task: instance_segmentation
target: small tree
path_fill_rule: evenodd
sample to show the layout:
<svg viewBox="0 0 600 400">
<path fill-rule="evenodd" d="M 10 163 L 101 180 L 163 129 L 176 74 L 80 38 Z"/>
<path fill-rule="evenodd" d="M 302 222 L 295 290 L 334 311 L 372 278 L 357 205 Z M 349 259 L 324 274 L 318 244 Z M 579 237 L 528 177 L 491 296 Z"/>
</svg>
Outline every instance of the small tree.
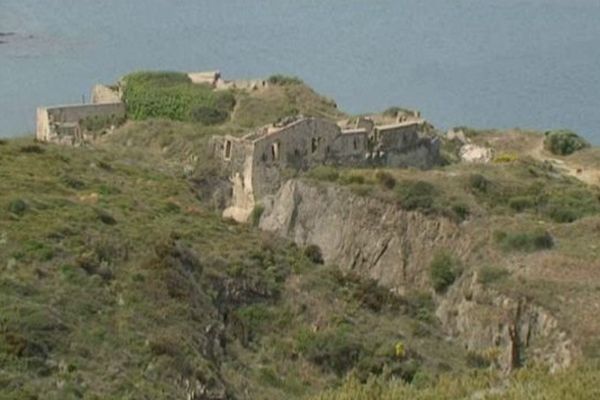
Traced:
<svg viewBox="0 0 600 400">
<path fill-rule="evenodd" d="M 562 155 L 569 155 L 579 150 L 590 146 L 588 142 L 583 139 L 573 132 L 568 130 L 558 130 L 556 131 L 549 131 L 545 133 L 544 147 L 553 154 Z"/>
<path fill-rule="evenodd" d="M 457 262 L 448 252 L 439 252 L 434 257 L 430 265 L 429 271 L 431 283 L 435 290 L 435 291 L 439 293 L 444 291 L 455 281 L 458 276 L 459 271 Z"/>
</svg>

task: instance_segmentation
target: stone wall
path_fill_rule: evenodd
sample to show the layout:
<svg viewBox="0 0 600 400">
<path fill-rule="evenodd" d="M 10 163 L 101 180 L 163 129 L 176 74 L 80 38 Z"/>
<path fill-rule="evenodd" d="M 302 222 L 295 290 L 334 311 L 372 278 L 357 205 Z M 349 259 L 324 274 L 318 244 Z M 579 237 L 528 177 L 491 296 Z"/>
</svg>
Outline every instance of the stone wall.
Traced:
<svg viewBox="0 0 600 400">
<path fill-rule="evenodd" d="M 341 130 L 338 125 L 326 119 L 314 118 L 303 118 L 296 121 L 292 120 L 287 125 L 264 127 L 241 138 L 230 136 L 216 136 L 211 139 L 211 149 L 213 157 L 221 162 L 221 171 L 229 175 L 233 187 L 232 204 L 223 214 L 239 221 L 246 221 L 256 203 L 277 191 L 283 183 L 299 171 L 303 171 L 321 165 L 329 165 L 363 167 L 374 166 L 430 168 L 439 162 L 439 141 L 429 134 L 425 125 L 417 122 L 408 122 L 374 128 L 372 132 L 368 130 L 372 125 L 366 127 Z"/>
<path fill-rule="evenodd" d="M 92 87 L 91 98 L 91 104 L 98 104 L 117 103 L 121 101 L 121 96 L 118 89 L 114 89 L 108 86 L 99 84 Z"/>
<path fill-rule="evenodd" d="M 255 195 L 260 198 L 277 190 L 285 179 L 286 171 L 305 170 L 315 166 L 325 164 L 333 150 L 335 140 L 340 133 L 339 127 L 334 123 L 326 120 L 313 118 L 306 118 L 291 124 L 277 132 L 269 134 L 255 141 L 254 150 L 253 184 Z"/>
<path fill-rule="evenodd" d="M 36 136 L 39 141 L 52 142 L 66 144 L 74 144 L 79 140 L 83 139 L 83 131 L 80 123 L 87 118 L 99 117 L 116 118 L 124 118 L 126 113 L 125 106 L 122 102 L 117 103 L 74 105 L 43 108 L 38 108 L 37 113 L 37 127 Z"/>
<path fill-rule="evenodd" d="M 439 162 L 439 150 L 440 142 L 434 136 L 427 133 L 427 129 L 423 121 L 411 122 L 375 128 L 375 137 L 377 144 L 370 162 L 375 164 L 384 165 L 388 167 L 407 167 L 430 168 Z"/>
<path fill-rule="evenodd" d="M 367 130 L 363 129 L 342 131 L 336 138 L 332 146 L 332 150 L 328 156 L 327 163 L 337 165 L 360 165 L 365 161 L 365 156 L 369 150 L 369 140 Z"/>
</svg>

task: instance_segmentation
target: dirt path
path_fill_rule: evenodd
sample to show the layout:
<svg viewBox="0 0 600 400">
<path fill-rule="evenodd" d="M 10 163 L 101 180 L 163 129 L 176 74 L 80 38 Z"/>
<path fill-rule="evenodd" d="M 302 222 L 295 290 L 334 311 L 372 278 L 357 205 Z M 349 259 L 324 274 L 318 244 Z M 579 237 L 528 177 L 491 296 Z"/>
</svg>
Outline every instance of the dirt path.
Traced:
<svg viewBox="0 0 600 400">
<path fill-rule="evenodd" d="M 560 171 L 576 178 L 588 184 L 593 185 L 600 186 L 600 169 L 587 167 L 571 160 L 558 158 L 544 149 L 543 142 L 543 138 L 541 138 L 534 148 L 528 154 L 541 161 L 547 161 L 549 162 Z"/>
</svg>

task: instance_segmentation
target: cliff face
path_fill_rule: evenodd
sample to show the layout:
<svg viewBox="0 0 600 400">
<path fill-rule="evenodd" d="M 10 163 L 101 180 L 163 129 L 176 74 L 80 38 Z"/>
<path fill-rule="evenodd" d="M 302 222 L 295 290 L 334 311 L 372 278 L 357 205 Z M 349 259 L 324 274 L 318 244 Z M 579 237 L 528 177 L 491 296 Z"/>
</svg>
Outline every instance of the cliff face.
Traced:
<svg viewBox="0 0 600 400">
<path fill-rule="evenodd" d="M 435 252 L 444 248 L 463 260 L 472 252 L 475 241 L 468 230 L 449 219 L 438 216 L 428 216 L 418 212 L 404 210 L 396 205 L 376 199 L 356 195 L 342 187 L 313 185 L 297 180 L 290 180 L 276 194 L 263 202 L 264 210 L 259 223 L 260 228 L 291 239 L 300 245 L 319 245 L 326 263 L 334 264 L 345 271 L 352 271 L 377 280 L 382 285 L 402 294 L 414 289 L 433 291 L 429 282 L 428 267 Z M 466 348 L 486 357 L 503 368 L 516 367 L 527 358 L 542 360 L 557 368 L 569 365 L 578 351 L 566 334 L 559 327 L 558 321 L 543 308 L 525 300 L 512 298 L 478 284 L 477 273 L 466 268 L 461 277 L 445 294 L 435 295 L 437 306 L 436 314 L 448 335 L 459 339 Z"/>
<path fill-rule="evenodd" d="M 345 189 L 333 186 L 321 187 L 313 186 L 297 180 L 291 180 L 286 183 L 275 196 L 262 201 L 265 209 L 260 222 L 260 228 L 290 238 L 300 245 L 315 244 L 321 248 L 325 261 L 337 265 L 343 270 L 353 270 L 377 280 L 384 286 L 392 287 L 401 292 L 408 288 L 428 288 L 428 280 L 425 265 L 429 264 L 436 249 L 450 249 L 458 255 L 467 255 L 470 250 L 470 243 L 461 233 L 461 229 L 447 218 L 430 218 L 418 212 L 410 212 L 379 200 L 355 195 Z"/>
</svg>

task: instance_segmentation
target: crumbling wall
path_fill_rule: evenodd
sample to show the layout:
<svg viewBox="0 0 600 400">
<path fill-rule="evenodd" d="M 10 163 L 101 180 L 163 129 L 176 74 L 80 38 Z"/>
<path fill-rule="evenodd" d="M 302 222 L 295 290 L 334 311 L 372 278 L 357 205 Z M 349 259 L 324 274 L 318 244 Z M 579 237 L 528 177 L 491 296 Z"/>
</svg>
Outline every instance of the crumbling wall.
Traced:
<svg viewBox="0 0 600 400">
<path fill-rule="evenodd" d="M 255 198 L 253 184 L 253 163 L 254 143 L 232 136 L 227 135 L 225 136 L 213 136 L 210 141 L 209 145 L 212 156 L 220 165 L 222 172 L 228 175 L 232 186 L 231 202 L 223 212 L 223 216 L 241 222 L 246 222 L 255 206 Z"/>
<path fill-rule="evenodd" d="M 260 198 L 277 190 L 285 179 L 289 172 L 308 169 L 315 166 L 325 164 L 333 150 L 334 141 L 340 132 L 338 126 L 334 123 L 326 120 L 314 118 L 306 118 L 283 128 L 278 132 L 269 134 L 255 141 L 254 152 L 253 182 L 255 195 Z"/>
<path fill-rule="evenodd" d="M 216 81 L 215 90 L 223 90 L 234 89 L 251 91 L 255 90 L 264 89 L 268 87 L 268 82 L 262 79 L 240 80 L 221 80 Z"/>
<path fill-rule="evenodd" d="M 331 152 L 328 156 L 327 163 L 337 165 L 353 165 L 358 166 L 364 163 L 365 157 L 369 150 L 369 146 L 368 131 L 364 129 L 344 130 L 336 137 L 333 143 Z"/>
<path fill-rule="evenodd" d="M 375 135 L 376 145 L 374 151 L 371 155 L 369 162 L 376 165 L 384 165 L 390 167 L 405 167 L 430 168 L 439 163 L 439 150 L 440 142 L 435 136 L 428 134 L 426 127 L 423 121 L 403 123 L 384 127 L 375 128 Z"/>
<path fill-rule="evenodd" d="M 117 103 L 74 105 L 42 108 L 38 108 L 37 113 L 37 127 L 36 136 L 39 141 L 52 142 L 64 144 L 74 144 L 79 140 L 83 139 L 83 131 L 81 123 L 88 118 L 103 117 L 116 119 L 125 118 L 125 105 L 121 102 Z"/>
<path fill-rule="evenodd" d="M 98 104 L 117 103 L 121 101 L 121 96 L 118 89 L 112 88 L 105 85 L 97 84 L 92 88 L 91 97 L 91 104 Z"/>
</svg>

